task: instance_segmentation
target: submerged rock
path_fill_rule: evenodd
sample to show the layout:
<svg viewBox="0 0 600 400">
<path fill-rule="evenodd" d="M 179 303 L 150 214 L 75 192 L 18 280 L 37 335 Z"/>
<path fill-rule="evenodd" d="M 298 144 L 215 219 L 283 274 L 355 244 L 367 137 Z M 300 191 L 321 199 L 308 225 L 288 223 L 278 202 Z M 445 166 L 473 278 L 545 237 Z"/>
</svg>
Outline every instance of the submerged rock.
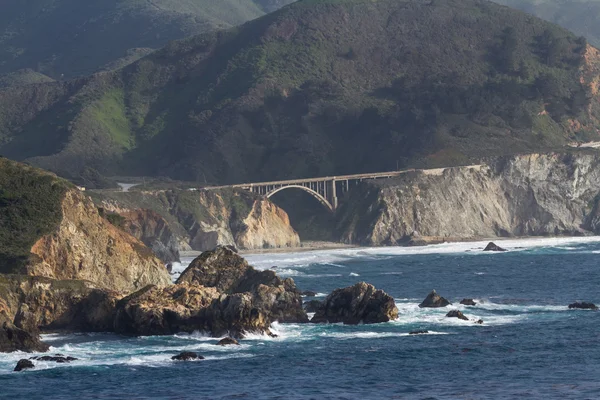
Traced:
<svg viewBox="0 0 600 400">
<path fill-rule="evenodd" d="M 342 322 L 345 324 L 356 324 L 363 323 L 367 324 L 385 322 L 398 318 L 398 311 L 393 298 L 381 290 L 377 290 L 374 286 L 361 281 L 353 286 L 333 291 L 324 301 L 317 311 L 311 322 L 316 323 L 335 323 Z"/>
<path fill-rule="evenodd" d="M 452 310 L 446 314 L 446 317 L 453 318 L 457 318 L 463 320 L 467 320 L 468 322 L 468 319 L 461 311 L 457 310 Z"/>
<path fill-rule="evenodd" d="M 480 319 L 474 322 L 477 324 L 484 324 L 484 321 L 482 319 Z"/>
<path fill-rule="evenodd" d="M 469 298 L 466 298 L 462 300 L 461 299 L 460 304 L 470 306 L 475 306 L 477 304 L 474 300 Z"/>
<path fill-rule="evenodd" d="M 197 354 L 198 353 L 192 352 L 183 352 L 179 354 L 170 358 L 173 360 L 180 361 L 186 361 L 193 360 L 204 359 L 204 357 Z"/>
<path fill-rule="evenodd" d="M 493 251 L 502 252 L 507 251 L 506 249 L 502 248 L 494 243 L 490 241 L 483 251 Z"/>
<path fill-rule="evenodd" d="M 20 360 L 19 360 L 15 368 L 14 369 L 15 372 L 17 372 L 21 371 L 25 369 L 31 369 L 35 367 L 33 363 L 30 360 L 26 359 L 22 359 Z"/>
<path fill-rule="evenodd" d="M 419 306 L 421 308 L 434 308 L 445 307 L 451 304 L 448 300 L 438 295 L 436 291 L 432 290 L 430 293 Z"/>
<path fill-rule="evenodd" d="M 303 291 L 301 294 L 304 296 L 310 297 L 314 297 L 318 295 L 317 294 L 316 292 L 307 290 L 308 291 Z"/>
<path fill-rule="evenodd" d="M 69 362 L 78 360 L 79 359 L 73 357 L 67 356 L 67 357 L 60 355 L 57 355 L 53 356 L 45 356 L 33 357 L 29 358 L 32 360 L 43 361 L 47 361 L 59 363 L 69 363 Z"/>
<path fill-rule="evenodd" d="M 230 337 L 226 337 L 226 338 L 221 339 L 216 345 L 226 346 L 227 345 L 239 345 L 239 342 L 235 339 Z"/>
<path fill-rule="evenodd" d="M 598 310 L 598 308 L 595 304 L 587 302 L 574 302 L 576 303 L 569 304 L 568 308 L 571 309 L 581 309 Z"/>
<path fill-rule="evenodd" d="M 409 335 L 416 335 L 423 334 L 427 334 L 430 332 L 427 330 L 416 330 L 418 331 L 413 331 L 409 332 Z"/>
</svg>

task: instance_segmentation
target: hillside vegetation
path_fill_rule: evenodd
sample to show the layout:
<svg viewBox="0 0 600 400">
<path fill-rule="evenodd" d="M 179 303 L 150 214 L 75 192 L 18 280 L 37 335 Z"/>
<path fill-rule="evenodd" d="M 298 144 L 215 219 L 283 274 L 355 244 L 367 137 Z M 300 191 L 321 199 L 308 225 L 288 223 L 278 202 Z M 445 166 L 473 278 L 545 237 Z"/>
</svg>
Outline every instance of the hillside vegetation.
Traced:
<svg viewBox="0 0 600 400">
<path fill-rule="evenodd" d="M 572 31 L 578 35 L 585 36 L 593 46 L 600 46 L 600 25 L 598 22 L 600 19 L 600 1 L 596 0 L 494 0 L 498 3 L 522 10 L 535 15 L 541 18 L 558 24 Z"/>
<path fill-rule="evenodd" d="M 160 48 L 169 41 L 221 28 L 228 28 L 258 17 L 293 0 L 168 0 L 155 1 L 147 0 L 3 0 L 0 16 L 0 74 L 9 73 L 28 68 L 56 79 L 90 74 L 104 67 L 118 67 L 148 53 L 148 48 Z"/>
<path fill-rule="evenodd" d="M 303 0 L 232 30 L 209 33 L 173 43 L 122 70 L 64 83 L 51 83 L 0 91 L 0 152 L 9 157 L 26 160 L 75 179 L 87 168 L 104 174 L 162 176 L 198 182 L 234 182 L 390 170 L 398 167 L 461 164 L 486 156 L 560 148 L 570 141 L 597 139 L 599 52 L 568 31 L 524 13 L 486 1 L 468 0 L 403 1 L 399 0 Z"/>
<path fill-rule="evenodd" d="M 53 232 L 58 226 L 62 217 L 61 203 L 66 192 L 70 186 L 66 181 L 44 171 L 0 157 L 0 273 L 18 272 L 29 260 L 31 247 L 40 237 Z"/>
</svg>

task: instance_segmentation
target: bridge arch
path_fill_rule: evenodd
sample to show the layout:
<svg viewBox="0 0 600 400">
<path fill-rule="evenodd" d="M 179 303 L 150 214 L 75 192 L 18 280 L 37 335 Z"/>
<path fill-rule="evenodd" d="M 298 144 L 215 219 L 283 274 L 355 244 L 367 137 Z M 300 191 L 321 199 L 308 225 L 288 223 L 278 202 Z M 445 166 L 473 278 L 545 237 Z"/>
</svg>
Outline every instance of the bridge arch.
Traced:
<svg viewBox="0 0 600 400">
<path fill-rule="evenodd" d="M 280 187 L 270 191 L 266 194 L 267 199 L 278 193 L 284 190 L 294 188 L 299 189 L 305 191 L 311 195 L 319 201 L 325 207 L 332 212 L 334 212 L 334 208 L 330 202 L 324 197 L 317 192 L 308 187 L 300 185 L 288 185 Z"/>
</svg>

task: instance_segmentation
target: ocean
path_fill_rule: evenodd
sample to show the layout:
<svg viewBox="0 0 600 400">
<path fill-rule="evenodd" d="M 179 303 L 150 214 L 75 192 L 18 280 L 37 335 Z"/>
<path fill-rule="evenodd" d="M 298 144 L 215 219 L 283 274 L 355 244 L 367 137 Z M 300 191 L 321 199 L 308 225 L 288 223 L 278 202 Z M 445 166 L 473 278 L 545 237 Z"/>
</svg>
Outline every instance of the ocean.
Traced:
<svg viewBox="0 0 600 400">
<path fill-rule="evenodd" d="M 496 241 L 509 250 L 504 253 L 483 253 L 484 242 L 446 244 L 415 248 L 377 248 L 332 250 L 296 253 L 248 255 L 250 263 L 261 269 L 274 268 L 281 276 L 293 278 L 300 289 L 315 291 L 320 299 L 334 289 L 365 280 L 395 297 L 401 315 L 398 320 L 383 324 L 348 326 L 337 324 L 274 324 L 273 329 L 279 336 L 250 335 L 237 346 L 215 346 L 217 340 L 198 333 L 158 337 L 129 338 L 111 334 L 50 334 L 43 337 L 52 345 L 51 352 L 79 358 L 71 364 L 37 363 L 36 369 L 18 373 L 11 372 L 18 360 L 32 355 L 22 353 L 0 354 L 0 398 L 7 399 L 513 399 L 595 399 L 600 398 L 600 312 L 567 309 L 568 304 L 577 301 L 600 302 L 600 238 L 552 238 Z M 418 305 L 433 288 L 454 304 L 441 309 L 419 309 Z M 186 349 L 204 355 L 204 361 L 174 362 L 170 357 Z M 461 310 L 471 321 L 444 317 L 451 308 Z M 475 308 L 458 304 L 462 298 L 475 298 Z M 429 334 L 409 335 L 414 330 L 428 330 Z M 192 259 L 185 259 L 177 271 L 182 270 Z M 481 325 L 472 322 L 479 319 L 485 322 Z"/>
</svg>

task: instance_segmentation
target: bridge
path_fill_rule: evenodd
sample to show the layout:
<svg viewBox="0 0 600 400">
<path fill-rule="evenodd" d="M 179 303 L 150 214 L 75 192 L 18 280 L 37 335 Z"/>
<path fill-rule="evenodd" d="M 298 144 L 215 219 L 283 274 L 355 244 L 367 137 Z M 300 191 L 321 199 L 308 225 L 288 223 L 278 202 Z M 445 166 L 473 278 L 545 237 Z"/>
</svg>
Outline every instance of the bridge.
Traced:
<svg viewBox="0 0 600 400">
<path fill-rule="evenodd" d="M 364 180 L 385 179 L 395 177 L 415 170 L 411 169 L 407 170 L 377 173 L 322 177 L 318 178 L 301 179 L 278 181 L 251 183 L 229 185 L 225 186 L 205 187 L 204 190 L 208 190 L 228 188 L 236 188 L 245 190 L 265 196 L 268 198 L 283 190 L 290 189 L 297 189 L 305 191 L 311 195 L 332 212 L 335 212 L 338 207 L 338 194 L 344 194 L 353 186 Z"/>
</svg>

